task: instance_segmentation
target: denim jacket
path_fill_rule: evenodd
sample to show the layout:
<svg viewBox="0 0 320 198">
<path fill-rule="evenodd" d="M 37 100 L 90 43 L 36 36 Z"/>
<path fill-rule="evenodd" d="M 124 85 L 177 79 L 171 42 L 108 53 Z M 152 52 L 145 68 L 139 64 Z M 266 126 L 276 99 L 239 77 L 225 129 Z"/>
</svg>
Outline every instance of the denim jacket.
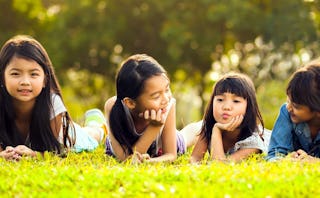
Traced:
<svg viewBox="0 0 320 198">
<path fill-rule="evenodd" d="M 278 116 L 274 126 L 272 132 L 268 149 L 268 154 L 266 158 L 269 161 L 273 161 L 282 158 L 291 152 L 301 149 L 313 156 L 320 157 L 320 133 L 317 134 L 316 138 L 312 141 L 310 130 L 308 125 L 304 122 L 296 124 L 292 122 L 288 111 L 286 108 L 286 104 L 283 104 L 280 109 L 280 112 Z"/>
</svg>

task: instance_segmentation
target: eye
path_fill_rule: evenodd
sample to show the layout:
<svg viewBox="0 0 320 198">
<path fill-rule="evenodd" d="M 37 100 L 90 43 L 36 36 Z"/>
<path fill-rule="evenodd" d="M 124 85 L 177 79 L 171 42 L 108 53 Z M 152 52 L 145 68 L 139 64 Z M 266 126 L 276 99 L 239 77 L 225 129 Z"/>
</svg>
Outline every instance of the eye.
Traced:
<svg viewBox="0 0 320 198">
<path fill-rule="evenodd" d="M 153 96 L 152 99 L 159 99 L 160 98 L 160 94 L 157 94 Z"/>
<path fill-rule="evenodd" d="M 13 76 L 18 76 L 20 74 L 17 72 L 11 72 L 10 75 Z"/>
<path fill-rule="evenodd" d="M 217 97 L 214 99 L 218 102 L 222 102 L 224 99 L 221 97 Z"/>
<path fill-rule="evenodd" d="M 30 74 L 32 75 L 31 76 L 35 77 L 40 75 L 39 74 L 39 73 L 34 72 Z"/>
</svg>

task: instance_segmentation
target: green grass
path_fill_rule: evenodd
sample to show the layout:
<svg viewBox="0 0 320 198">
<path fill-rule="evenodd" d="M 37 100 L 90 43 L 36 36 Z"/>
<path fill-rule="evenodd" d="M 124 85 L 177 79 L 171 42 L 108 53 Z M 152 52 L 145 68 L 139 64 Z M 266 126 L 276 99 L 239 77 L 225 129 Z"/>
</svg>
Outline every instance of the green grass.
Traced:
<svg viewBox="0 0 320 198">
<path fill-rule="evenodd" d="M 127 163 L 119 163 L 112 158 L 104 155 L 102 147 L 91 153 L 71 154 L 64 158 L 46 154 L 44 158 L 38 159 L 30 159 L 26 158 L 19 162 L 10 162 L 0 159 L 0 197 L 313 197 L 320 194 L 320 163 L 303 163 L 286 161 L 278 162 L 265 162 L 261 156 L 256 156 L 244 162 L 236 164 L 232 163 L 226 163 L 210 162 L 197 165 L 188 164 L 189 153 L 178 158 L 177 162 L 171 163 L 144 164 L 134 165 Z"/>
</svg>

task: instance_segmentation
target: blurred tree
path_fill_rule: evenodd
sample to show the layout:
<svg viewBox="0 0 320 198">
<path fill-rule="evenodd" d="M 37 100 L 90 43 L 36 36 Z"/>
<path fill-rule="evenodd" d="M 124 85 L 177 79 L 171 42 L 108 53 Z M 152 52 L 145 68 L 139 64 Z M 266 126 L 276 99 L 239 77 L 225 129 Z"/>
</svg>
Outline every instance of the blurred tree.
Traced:
<svg viewBox="0 0 320 198">
<path fill-rule="evenodd" d="M 241 0 L 200 0 L 196 1 L 180 0 L 165 0 L 159 1 L 145 0 L 15 0 L 10 1 L 0 0 L 1 10 L 0 14 L 1 42 L 15 34 L 20 33 L 30 34 L 42 42 L 48 51 L 63 85 L 69 85 L 71 80 L 68 72 L 74 73 L 83 70 L 103 75 L 105 85 L 98 85 L 106 88 L 103 92 L 114 93 L 114 80 L 118 65 L 127 56 L 136 53 L 146 53 L 157 59 L 168 71 L 173 81 L 182 82 L 175 87 L 179 98 L 179 89 L 188 89 L 186 85 L 193 86 L 201 97 L 205 97 L 206 85 L 213 82 L 207 75 L 212 69 L 216 69 L 217 62 L 227 63 L 232 65 L 220 64 L 221 68 L 218 72 L 225 72 L 230 69 L 248 73 L 258 84 L 264 80 L 287 76 L 277 75 L 282 72 L 288 74 L 295 68 L 296 64 L 274 64 L 277 59 L 267 53 L 284 52 L 279 59 L 291 54 L 300 54 L 299 50 L 309 43 L 317 40 L 319 32 L 319 0 Z M 100 92 L 88 92 L 85 86 L 95 86 L 94 76 L 88 75 L 88 77 L 76 78 L 78 85 L 74 85 L 76 94 L 83 97 L 88 97 Z M 235 63 L 237 56 L 239 61 Z"/>
<path fill-rule="evenodd" d="M 11 1 L 4 0 L 0 0 L 0 10 L 1 8 L 0 17 L 0 27 L 1 31 L 0 38 L 0 42 L 3 43 L 7 40 L 13 36 L 17 34 L 26 34 L 31 35 L 35 37 L 39 36 L 43 33 L 46 33 L 46 25 L 47 27 L 46 18 L 47 20 L 46 14 L 46 10 L 43 6 L 40 0 L 9 0 Z"/>
</svg>

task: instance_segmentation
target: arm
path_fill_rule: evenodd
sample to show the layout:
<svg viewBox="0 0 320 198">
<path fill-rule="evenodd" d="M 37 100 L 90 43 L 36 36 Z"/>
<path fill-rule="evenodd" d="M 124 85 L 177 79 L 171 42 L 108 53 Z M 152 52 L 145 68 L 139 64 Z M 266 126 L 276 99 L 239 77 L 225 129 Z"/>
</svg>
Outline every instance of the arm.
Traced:
<svg viewBox="0 0 320 198">
<path fill-rule="evenodd" d="M 153 158 L 151 158 L 147 161 L 153 162 L 170 161 L 174 161 L 177 157 L 177 150 L 176 129 L 176 107 L 174 102 L 171 107 L 168 115 L 165 122 L 161 137 L 162 143 L 163 154 L 161 156 Z M 152 142 L 156 137 L 150 142 L 149 147 Z M 152 133 L 154 134 L 158 135 L 158 133 Z"/>
<path fill-rule="evenodd" d="M 203 159 L 206 152 L 208 148 L 208 143 L 202 135 L 198 138 L 198 140 L 195 145 L 191 155 L 190 162 L 191 163 L 196 163 L 202 160 Z"/>
<path fill-rule="evenodd" d="M 105 115 L 107 122 L 107 129 L 109 133 L 108 134 L 112 147 L 113 151 L 115 155 L 120 161 L 124 161 L 128 157 L 127 155 L 121 146 L 113 135 L 113 133 L 110 127 L 109 123 L 110 113 L 112 108 L 115 103 L 116 99 L 116 96 L 112 96 L 114 97 L 109 98 L 106 102 L 104 106 Z"/>
<path fill-rule="evenodd" d="M 240 149 L 227 157 L 225 154 L 223 146 L 223 143 L 221 134 L 221 130 L 215 125 L 213 129 L 213 132 L 211 142 L 211 155 L 212 159 L 224 161 L 231 161 L 238 162 L 249 157 L 249 156 L 253 154 L 259 153 L 261 152 L 259 149 L 255 148 L 246 148 Z"/>
<path fill-rule="evenodd" d="M 215 124 L 212 130 L 212 134 L 210 144 L 210 157 L 215 160 L 218 160 L 225 161 L 227 158 L 225 154 L 223 144 L 221 132 L 221 129 Z"/>
<path fill-rule="evenodd" d="M 50 124 L 54 137 L 58 140 L 60 132 L 62 129 L 62 117 L 63 119 L 62 114 L 64 113 L 61 113 L 59 114 L 50 121 Z"/>
<path fill-rule="evenodd" d="M 105 109 L 105 115 L 107 119 L 107 128 L 109 132 L 109 137 L 112 147 L 114 153 L 117 158 L 121 161 L 125 161 L 131 155 L 128 155 L 126 151 L 122 148 L 120 144 L 116 139 L 113 134 L 113 131 L 111 130 L 109 121 L 110 115 L 111 110 L 116 100 L 116 96 L 114 96 L 106 101 L 104 109 Z M 162 126 L 162 124 L 150 124 L 147 128 L 144 133 L 135 144 L 133 147 L 133 151 L 137 153 L 141 153 L 143 154 L 147 152 L 147 150 L 158 134 Z"/>
<path fill-rule="evenodd" d="M 289 113 L 286 108 L 285 104 L 280 108 L 280 112 L 273 128 L 268 149 L 268 155 L 266 159 L 270 161 L 276 160 L 283 157 L 294 150 L 293 145 L 293 137 L 292 135 L 293 125 L 291 121 Z"/>
</svg>

